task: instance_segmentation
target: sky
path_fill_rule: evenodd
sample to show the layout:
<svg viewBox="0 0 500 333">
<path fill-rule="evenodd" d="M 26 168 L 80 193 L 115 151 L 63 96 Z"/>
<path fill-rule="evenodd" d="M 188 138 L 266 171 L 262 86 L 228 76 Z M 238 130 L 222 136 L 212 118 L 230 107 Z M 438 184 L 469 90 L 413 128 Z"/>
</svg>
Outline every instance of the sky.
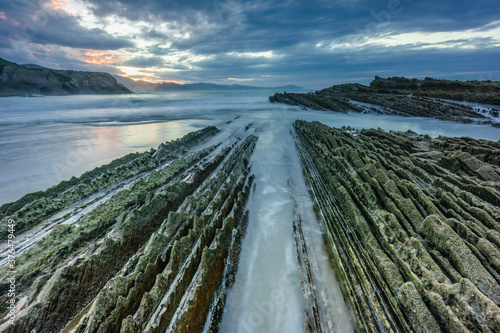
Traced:
<svg viewBox="0 0 500 333">
<path fill-rule="evenodd" d="M 293 0 L 169 0 L 0 0 L 0 57 L 21 64 L 32 63 L 59 69 L 103 71 L 137 80 L 155 82 L 240 84 L 263 86 L 275 86 L 293 84 L 312 89 L 318 89 L 345 82 L 369 83 L 375 75 L 383 76 L 429 77 L 466 80 L 500 80 L 500 0 Z"/>
</svg>

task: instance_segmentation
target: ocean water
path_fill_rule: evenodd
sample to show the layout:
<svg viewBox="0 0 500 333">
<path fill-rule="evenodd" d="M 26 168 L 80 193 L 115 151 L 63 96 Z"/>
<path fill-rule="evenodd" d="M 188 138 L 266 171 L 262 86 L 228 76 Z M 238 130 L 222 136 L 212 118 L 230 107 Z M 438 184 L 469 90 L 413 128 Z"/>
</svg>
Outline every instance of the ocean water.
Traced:
<svg viewBox="0 0 500 333">
<path fill-rule="evenodd" d="M 267 97 L 275 92 L 268 91 L 232 92 L 191 92 L 142 95 L 33 97 L 12 97 L 0 99 L 0 204 L 15 200 L 29 192 L 42 190 L 128 153 L 156 148 L 160 143 L 178 138 L 194 130 L 213 125 L 230 135 L 251 122 L 259 138 L 250 162 L 255 176 L 255 189 L 248 202 L 249 216 L 248 231 L 243 241 L 239 268 L 234 286 L 228 292 L 227 303 L 220 332 L 303 332 L 305 307 L 300 284 L 301 277 L 296 262 L 292 223 L 295 212 L 301 215 L 309 256 L 314 257 L 316 263 L 312 269 L 317 291 L 328 305 L 335 332 L 352 332 L 352 321 L 344 304 L 326 252 L 322 245 L 322 228 L 313 211 L 313 203 L 308 193 L 291 133 L 295 119 L 317 120 L 334 127 L 350 126 L 356 128 L 382 128 L 386 130 L 410 130 L 431 135 L 466 136 L 495 140 L 500 139 L 500 129 L 489 126 L 463 124 L 432 119 L 377 115 L 342 114 L 330 112 L 304 110 L 298 107 L 269 103 Z"/>
<path fill-rule="evenodd" d="M 76 176 L 128 153 L 156 148 L 160 143 L 180 137 L 187 133 L 209 125 L 215 125 L 224 128 L 227 121 L 235 119 L 243 124 L 257 120 L 265 120 L 279 113 L 283 121 L 291 122 L 295 119 L 318 120 L 332 126 L 350 125 L 355 128 L 368 128 L 379 127 L 389 130 L 413 130 L 419 133 L 427 133 L 432 135 L 468 136 L 496 140 L 500 139 L 500 129 L 489 126 L 472 125 L 422 118 L 412 118 L 377 115 L 341 114 L 330 112 L 306 111 L 296 107 L 269 103 L 267 97 L 275 92 L 269 91 L 232 92 L 189 92 L 177 93 L 105 96 L 91 95 L 43 97 L 9 97 L 0 99 L 0 189 L 0 204 L 15 200 L 27 193 L 45 189 L 63 180 Z"/>
</svg>

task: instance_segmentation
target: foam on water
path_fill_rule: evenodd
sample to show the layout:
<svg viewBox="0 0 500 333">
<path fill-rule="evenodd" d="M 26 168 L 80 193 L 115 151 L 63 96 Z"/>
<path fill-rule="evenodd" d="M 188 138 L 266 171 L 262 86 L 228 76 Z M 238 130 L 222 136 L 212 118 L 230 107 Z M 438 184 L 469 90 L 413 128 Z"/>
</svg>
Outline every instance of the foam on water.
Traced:
<svg viewBox="0 0 500 333">
<path fill-rule="evenodd" d="M 250 214 L 247 234 L 242 244 L 240 263 L 235 284 L 228 292 L 227 303 L 220 329 L 221 333 L 238 332 L 303 332 L 306 306 L 302 293 L 301 278 L 297 265 L 292 222 L 297 212 L 301 217 L 304 233 L 307 243 L 317 297 L 325 302 L 333 320 L 330 327 L 323 327 L 325 331 L 352 332 L 352 325 L 349 313 L 345 305 L 336 279 L 330 265 L 327 253 L 323 247 L 322 228 L 314 213 L 312 200 L 309 196 L 298 155 L 292 137 L 294 117 L 288 117 L 286 111 L 281 110 L 256 122 L 259 139 L 251 160 L 252 171 L 255 175 L 255 190 L 249 200 L 248 207 Z"/>
<path fill-rule="evenodd" d="M 160 143 L 180 137 L 191 131 L 213 124 L 224 130 L 228 121 L 238 119 L 241 123 L 268 119 L 277 114 L 283 119 L 291 121 L 295 119 L 317 120 L 334 127 L 349 125 L 355 128 L 367 128 L 380 127 L 387 130 L 410 130 L 431 135 L 467 136 L 496 140 L 500 137 L 500 129 L 491 126 L 464 124 L 425 118 L 351 114 L 306 110 L 286 105 L 269 103 L 267 97 L 274 92 L 269 91 L 193 92 L 135 95 L 121 95 L 105 96 L 91 95 L 36 97 L 3 97 L 0 112 L 0 204 L 17 199 L 26 193 L 45 189 L 63 180 L 76 176 L 128 153 L 156 148 Z"/>
<path fill-rule="evenodd" d="M 269 119 L 266 123 L 259 123 L 257 132 L 259 139 L 251 159 L 252 171 L 255 175 L 255 188 L 248 205 L 250 214 L 247 234 L 243 242 L 239 269 L 234 287 L 229 292 L 226 310 L 221 327 L 220 332 L 303 332 L 303 315 L 305 307 L 303 302 L 292 234 L 292 226 L 294 201 L 289 189 L 290 169 L 287 148 L 290 140 L 283 140 L 289 128 L 288 122 L 283 123 L 277 119 Z"/>
</svg>

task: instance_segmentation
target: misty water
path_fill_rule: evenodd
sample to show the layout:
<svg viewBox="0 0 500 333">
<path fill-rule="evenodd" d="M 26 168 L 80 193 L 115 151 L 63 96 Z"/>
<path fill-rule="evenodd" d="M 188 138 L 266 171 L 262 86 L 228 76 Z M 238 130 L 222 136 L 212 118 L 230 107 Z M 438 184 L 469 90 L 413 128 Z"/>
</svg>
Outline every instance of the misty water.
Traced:
<svg viewBox="0 0 500 333">
<path fill-rule="evenodd" d="M 350 126 L 356 128 L 381 128 L 387 130 L 410 130 L 431 135 L 466 136 L 496 140 L 500 139 L 500 129 L 489 126 L 464 124 L 431 119 L 376 115 L 344 114 L 306 110 L 296 107 L 269 103 L 267 97 L 274 92 L 266 91 L 246 92 L 212 92 L 109 96 L 13 97 L 0 99 L 0 187 L 0 203 L 16 200 L 24 194 L 44 189 L 131 152 L 142 151 L 157 147 L 160 143 L 180 137 L 192 131 L 211 125 L 217 126 L 225 134 L 239 133 L 245 125 L 251 123 L 259 139 L 250 163 L 255 176 L 255 188 L 248 202 L 249 218 L 247 233 L 242 243 L 240 263 L 235 284 L 228 292 L 227 304 L 221 326 L 221 332 L 303 332 L 305 303 L 304 304 L 295 254 L 292 226 L 293 214 L 300 213 L 310 256 L 315 258 L 313 274 L 318 294 L 329 307 L 331 321 L 325 329 L 346 332 L 352 331 L 352 325 L 322 241 L 322 228 L 313 211 L 313 201 L 309 195 L 293 140 L 293 121 L 297 119 L 317 120 L 334 127 Z"/>
</svg>

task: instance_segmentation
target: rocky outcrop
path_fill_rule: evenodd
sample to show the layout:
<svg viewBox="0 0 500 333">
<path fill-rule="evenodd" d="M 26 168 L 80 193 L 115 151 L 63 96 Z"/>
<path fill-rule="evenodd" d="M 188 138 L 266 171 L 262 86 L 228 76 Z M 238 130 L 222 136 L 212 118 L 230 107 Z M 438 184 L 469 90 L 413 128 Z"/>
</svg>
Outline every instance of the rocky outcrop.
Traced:
<svg viewBox="0 0 500 333">
<path fill-rule="evenodd" d="M 248 161 L 257 140 L 254 136 L 231 140 L 222 146 L 218 144 L 201 149 L 196 147 L 219 132 L 215 127 L 209 127 L 178 140 L 163 144 L 156 151 L 128 156 L 72 181 L 51 189 L 28 196 L 2 210 L 11 217 L 37 200 L 58 201 L 62 194 L 76 187 L 92 184 L 102 176 L 113 181 L 96 184 L 87 191 L 74 191 L 78 195 L 68 212 L 62 216 L 61 210 L 46 221 L 49 233 L 29 246 L 16 260 L 17 285 L 16 294 L 20 308 L 15 325 L 9 325 L 2 319 L 0 330 L 10 332 L 23 332 L 35 330 L 39 332 L 76 331 L 115 331 L 135 332 L 138 325 L 156 331 L 170 325 L 188 329 L 203 326 L 208 316 L 215 327 L 220 319 L 226 289 L 234 278 L 239 250 L 239 242 L 246 225 L 244 207 L 253 179 L 249 172 Z M 15 236 L 19 240 L 32 230 L 38 230 L 40 218 L 34 220 L 30 229 Z M 2 312 L 6 310 L 8 288 L 2 284 Z M 0 269 L 0 280 L 5 282 L 10 270 L 6 265 Z M 94 198 L 96 191 L 108 193 L 97 201 L 88 201 L 87 197 Z M 35 210 L 32 215 L 45 216 L 46 212 Z M 166 281 L 172 284 L 167 291 L 163 288 Z M 139 158 L 149 163 L 134 163 Z M 152 310 L 157 309 L 158 315 L 152 316 Z"/>
<path fill-rule="evenodd" d="M 464 101 L 500 105 L 500 87 L 496 82 L 482 81 L 470 81 L 466 82 L 428 79 L 422 81 L 414 79 L 398 78 L 383 79 L 376 77 L 369 87 L 358 84 L 348 84 L 338 85 L 318 91 L 305 94 L 293 93 L 279 93 L 269 97 L 270 101 L 274 103 L 282 103 L 299 106 L 316 110 L 326 110 L 345 113 L 350 112 L 394 114 L 394 115 L 427 117 L 469 123 L 481 123 L 499 126 L 499 119 L 500 107 L 487 106 L 483 107 L 469 105 L 462 103 Z M 436 98 L 454 99 L 461 102 L 444 101 Z"/>
<path fill-rule="evenodd" d="M 140 153 L 131 153 L 108 164 L 84 173 L 79 178 L 73 177 L 68 181 L 64 181 L 46 190 L 28 194 L 14 202 L 5 204 L 0 207 L 0 241 L 7 236 L 7 220 L 12 219 L 17 221 L 16 234 L 27 228 L 42 221 L 49 216 L 97 192 L 110 187 L 145 172 L 150 171 L 162 165 L 167 161 L 182 155 L 186 150 L 202 142 L 217 133 L 218 129 L 214 127 L 208 127 L 199 131 L 191 133 L 180 139 L 161 144 L 158 149 Z"/>
<path fill-rule="evenodd" d="M 429 100 L 411 96 L 392 95 L 368 93 L 359 93 L 348 95 L 352 100 L 383 107 L 383 113 L 406 116 L 427 117 L 459 122 L 470 123 L 474 122 L 473 118 L 485 118 L 485 116 L 474 111 L 471 106 L 452 103 L 443 103 L 439 101 Z"/>
<path fill-rule="evenodd" d="M 362 112 L 363 109 L 349 102 L 346 98 L 339 95 L 315 93 L 304 94 L 296 93 L 288 93 L 284 92 L 282 95 L 278 93 L 268 99 L 273 103 L 282 103 L 304 107 L 317 110 L 328 110 L 345 113 L 351 111 Z"/>
<path fill-rule="evenodd" d="M 223 164 L 219 172 L 201 185 L 194 194 L 187 198 L 176 212 L 171 212 L 151 238 L 142 251 L 130 259 L 122 271 L 109 282 L 100 293 L 89 312 L 76 327 L 75 332 L 162 332 L 166 330 L 180 332 L 201 332 L 208 318 L 209 327 L 218 327 L 224 303 L 226 289 L 230 284 L 236 268 L 239 243 L 246 224 L 246 217 L 243 213 L 244 205 L 249 194 L 253 178 L 248 171 L 248 160 L 255 144 L 256 137 L 250 137 L 233 150 L 231 155 Z"/>
<path fill-rule="evenodd" d="M 247 225 L 246 203 L 251 191 L 254 178 L 249 161 L 255 147 L 259 130 L 249 124 L 230 137 L 213 127 L 208 127 L 145 153 L 131 154 L 42 192 L 33 193 L 0 208 L 3 223 L 14 219 L 22 228 L 16 228 L 16 300 L 19 311 L 14 325 L 9 325 L 5 316 L 0 319 L 0 332 L 217 332 L 224 312 L 227 291 L 235 281 L 240 252 L 240 243 Z M 316 201 L 316 212 L 324 227 L 324 238 L 346 302 L 354 316 L 357 331 L 382 332 L 497 332 L 500 328 L 500 143 L 468 138 L 431 137 L 410 132 L 386 132 L 382 130 L 333 129 L 319 123 L 296 121 L 295 140 L 308 183 Z M 304 301 L 304 328 L 306 332 L 336 331 L 334 311 L 341 314 L 326 295 L 335 281 L 321 278 L 316 248 L 326 245 L 309 236 L 319 231 L 308 224 L 307 213 L 298 202 L 288 226 L 294 241 L 299 274 L 295 278 L 302 288 Z M 11 273 L 11 267 L 4 265 L 0 269 L 0 311 L 5 314 L 9 303 L 7 278 Z M 304 197 L 291 193 L 290 199 Z"/>
<path fill-rule="evenodd" d="M 324 310 L 328 308 L 327 306 L 323 307 L 318 304 L 319 302 L 316 293 L 322 291 L 318 291 L 314 281 L 309 257 L 307 249 L 307 244 L 304 236 L 302 223 L 300 215 L 296 214 L 293 224 L 293 231 L 297 262 L 299 270 L 301 274 L 301 284 L 304 300 L 306 305 L 305 318 L 305 331 L 321 333 L 322 332 L 321 319 L 329 319 L 327 314 Z"/>
<path fill-rule="evenodd" d="M 42 68 L 27 68 L 5 61 L 0 61 L 0 96 L 29 95 L 35 94 L 46 95 L 90 94 L 114 94 L 133 93 L 129 89 L 122 85 L 117 83 L 116 79 L 111 75 L 107 73 L 78 71 L 64 70 L 58 70 Z"/>
<path fill-rule="evenodd" d="M 374 80 L 370 83 L 370 88 L 376 92 L 399 94 L 413 94 L 424 97 L 431 97 L 435 98 L 474 102 L 483 104 L 500 105 L 500 82 L 496 81 L 465 81 L 440 80 L 427 77 L 423 80 L 413 79 L 409 79 L 402 77 L 390 77 L 386 79 L 376 76 Z"/>
<path fill-rule="evenodd" d="M 495 332 L 500 328 L 500 268 L 497 263 L 500 256 L 500 166 L 498 159 L 499 143 L 465 138 L 432 138 L 411 132 L 386 132 L 382 130 L 333 129 L 321 124 L 298 121 L 295 124 L 299 153 L 326 229 L 327 242 L 338 273 L 341 277 L 344 295 L 355 313 L 358 329 L 371 332 L 466 332 L 470 331 Z"/>
</svg>

